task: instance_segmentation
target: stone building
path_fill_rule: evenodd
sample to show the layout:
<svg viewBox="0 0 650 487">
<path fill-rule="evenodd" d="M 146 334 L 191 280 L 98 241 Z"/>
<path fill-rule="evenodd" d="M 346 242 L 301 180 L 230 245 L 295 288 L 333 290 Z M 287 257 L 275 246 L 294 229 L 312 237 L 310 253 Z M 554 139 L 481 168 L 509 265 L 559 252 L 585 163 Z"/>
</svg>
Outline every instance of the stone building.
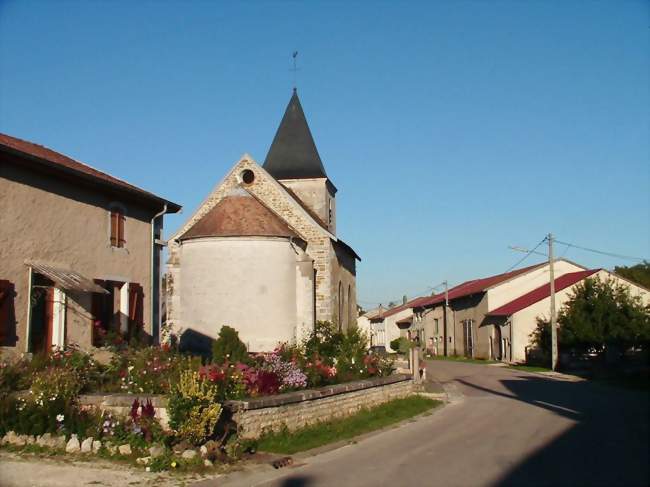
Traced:
<svg viewBox="0 0 650 487">
<path fill-rule="evenodd" d="M 336 235 L 336 188 L 327 175 L 315 145 L 295 88 L 262 167 L 246 154 L 239 160 L 193 214 L 169 241 L 170 254 L 167 277 L 167 329 L 181 338 L 182 347 L 205 350 L 224 324 L 236 328 L 251 352 L 270 351 L 280 342 L 299 342 L 313 327 L 316 320 L 333 321 L 343 330 L 356 321 L 356 253 Z"/>
<path fill-rule="evenodd" d="M 140 334 L 141 330 L 157 340 L 159 330 L 159 309 L 160 267 L 162 242 L 160 238 L 164 214 L 180 212 L 180 206 L 48 148 L 0 133 L 0 348 L 3 354 L 38 353 L 73 343 L 86 350 L 105 345 L 107 336 L 114 334 Z"/>
</svg>

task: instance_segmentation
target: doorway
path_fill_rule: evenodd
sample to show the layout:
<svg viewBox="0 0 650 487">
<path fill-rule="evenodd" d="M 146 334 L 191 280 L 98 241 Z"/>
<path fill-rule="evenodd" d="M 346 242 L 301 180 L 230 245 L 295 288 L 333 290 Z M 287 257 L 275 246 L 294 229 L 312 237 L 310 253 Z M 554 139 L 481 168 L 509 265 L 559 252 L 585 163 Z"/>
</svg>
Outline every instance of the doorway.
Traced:
<svg viewBox="0 0 650 487">
<path fill-rule="evenodd" d="M 31 291 L 30 302 L 31 309 L 30 328 L 30 338 L 29 351 L 35 354 L 40 353 L 47 353 L 51 350 L 54 328 L 54 290 L 53 283 L 40 275 L 34 274 L 34 284 Z"/>
</svg>

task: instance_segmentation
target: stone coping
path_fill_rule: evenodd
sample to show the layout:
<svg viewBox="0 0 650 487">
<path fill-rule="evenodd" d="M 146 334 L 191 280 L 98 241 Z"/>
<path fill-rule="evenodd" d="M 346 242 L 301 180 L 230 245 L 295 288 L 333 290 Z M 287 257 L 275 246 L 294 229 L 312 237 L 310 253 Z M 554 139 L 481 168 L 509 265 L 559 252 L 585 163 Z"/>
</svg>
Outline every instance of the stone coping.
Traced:
<svg viewBox="0 0 650 487">
<path fill-rule="evenodd" d="M 322 398 L 386 385 L 411 380 L 411 376 L 404 374 L 395 374 L 389 376 L 372 378 L 310 389 L 290 392 L 281 394 L 236 400 L 228 400 L 223 403 L 224 407 L 232 411 L 251 410 L 274 407 Z M 79 401 L 82 405 L 125 407 L 130 407 L 135 399 L 141 402 L 149 400 L 155 408 L 167 408 L 168 400 L 166 395 L 137 393 L 98 393 L 80 394 Z"/>
<path fill-rule="evenodd" d="M 85 405 L 103 406 L 130 407 L 136 399 L 142 403 L 150 400 L 154 408 L 163 408 L 167 407 L 168 398 L 164 395 L 156 394 L 132 393 L 103 393 L 93 393 L 83 394 L 79 396 L 79 400 L 80 404 Z"/>
<path fill-rule="evenodd" d="M 313 400 L 337 395 L 406 381 L 411 380 L 411 376 L 404 374 L 396 374 L 390 376 L 378 377 L 321 387 L 320 388 L 303 390 L 268 396 L 238 400 L 230 400 L 224 402 L 224 406 L 232 411 L 252 410 L 279 406 Z"/>
</svg>

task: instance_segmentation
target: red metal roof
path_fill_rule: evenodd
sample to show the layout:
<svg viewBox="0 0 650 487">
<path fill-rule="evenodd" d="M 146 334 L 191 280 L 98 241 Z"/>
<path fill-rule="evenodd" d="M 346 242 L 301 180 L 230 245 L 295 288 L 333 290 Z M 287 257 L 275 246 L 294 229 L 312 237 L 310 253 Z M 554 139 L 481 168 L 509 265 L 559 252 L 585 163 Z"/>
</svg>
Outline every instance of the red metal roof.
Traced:
<svg viewBox="0 0 650 487">
<path fill-rule="evenodd" d="M 544 262 L 531 266 L 497 275 L 479 279 L 467 281 L 448 290 L 448 299 L 451 300 L 458 298 L 467 296 L 481 292 L 497 284 L 499 284 L 519 275 L 526 273 L 545 264 Z M 444 292 L 423 299 L 417 306 L 425 307 L 444 302 L 445 298 Z"/>
<path fill-rule="evenodd" d="M 415 298 L 409 301 L 405 304 L 389 309 L 385 311 L 380 315 L 376 318 L 385 318 L 392 315 L 396 314 L 404 310 L 414 308 L 420 305 L 421 302 L 430 298 L 429 296 L 424 296 L 426 297 L 421 297 Z"/>
<path fill-rule="evenodd" d="M 486 314 L 493 316 L 509 316 L 550 296 L 550 284 L 545 284 Z M 559 291 L 571 286 L 600 271 L 600 269 L 595 269 L 569 273 L 565 274 L 555 279 L 555 292 Z"/>
<path fill-rule="evenodd" d="M 121 189 L 161 204 L 168 203 L 168 212 L 177 212 L 181 209 L 180 205 L 173 203 L 140 188 L 69 157 L 40 145 L 0 133 L 0 150 L 27 157 L 55 169 L 109 186 L 116 189 Z"/>
</svg>

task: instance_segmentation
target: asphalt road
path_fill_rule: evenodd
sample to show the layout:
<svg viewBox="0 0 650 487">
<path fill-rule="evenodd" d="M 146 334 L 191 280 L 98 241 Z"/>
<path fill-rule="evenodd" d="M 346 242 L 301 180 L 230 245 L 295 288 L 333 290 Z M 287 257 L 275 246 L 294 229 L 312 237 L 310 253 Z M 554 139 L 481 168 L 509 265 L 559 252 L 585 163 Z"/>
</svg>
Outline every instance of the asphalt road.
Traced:
<svg viewBox="0 0 650 487">
<path fill-rule="evenodd" d="M 303 459 L 301 465 L 277 471 L 262 471 L 242 473 L 226 479 L 222 478 L 201 485 L 246 485 L 283 487 L 350 486 L 493 486 L 534 485 L 569 486 L 600 485 L 604 486 L 631 485 L 647 486 L 649 482 L 648 415 L 648 393 L 611 388 L 587 382 L 575 382 L 550 378 L 500 367 L 437 361 L 429 364 L 428 374 L 444 384 L 452 399 L 451 404 L 412 423 L 371 436 L 355 444 Z"/>
</svg>

